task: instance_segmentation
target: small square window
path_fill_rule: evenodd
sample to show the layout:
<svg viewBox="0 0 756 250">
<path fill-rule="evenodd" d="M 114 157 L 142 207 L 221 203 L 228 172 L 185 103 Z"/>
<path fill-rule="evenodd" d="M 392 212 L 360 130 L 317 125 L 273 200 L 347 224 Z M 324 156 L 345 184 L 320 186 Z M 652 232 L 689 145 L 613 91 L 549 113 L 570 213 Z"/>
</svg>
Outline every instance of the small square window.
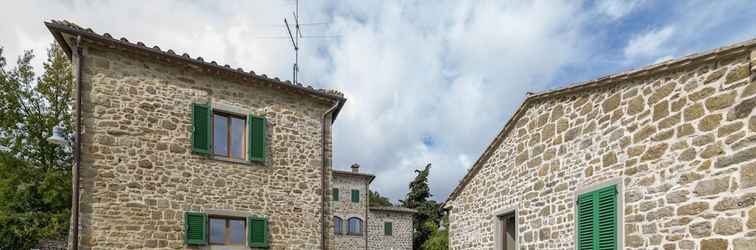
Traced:
<svg viewBox="0 0 756 250">
<path fill-rule="evenodd" d="M 211 217 L 209 220 L 210 245 L 244 245 L 246 228 L 246 223 L 244 219 L 236 218 Z"/>
<path fill-rule="evenodd" d="M 246 124 L 245 118 L 220 112 L 215 112 L 213 115 L 212 123 L 213 139 L 213 155 L 224 157 L 235 159 L 244 160 L 246 155 Z"/>
</svg>

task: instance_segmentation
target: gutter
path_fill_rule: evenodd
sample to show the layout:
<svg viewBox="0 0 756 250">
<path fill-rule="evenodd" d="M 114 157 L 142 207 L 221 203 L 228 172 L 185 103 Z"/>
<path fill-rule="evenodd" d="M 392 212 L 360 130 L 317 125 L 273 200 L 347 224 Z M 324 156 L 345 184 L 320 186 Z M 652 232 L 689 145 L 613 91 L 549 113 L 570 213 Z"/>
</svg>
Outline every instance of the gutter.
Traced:
<svg viewBox="0 0 756 250">
<path fill-rule="evenodd" d="M 369 241 L 368 243 L 369 237 L 369 232 L 368 234 L 369 226 L 369 199 L 370 195 L 369 197 L 370 192 L 369 187 L 369 182 L 364 185 L 366 186 L 366 190 L 365 195 L 366 193 L 366 198 L 365 205 L 366 203 L 365 210 L 365 221 L 364 225 L 365 231 L 365 250 L 369 249 Z"/>
<path fill-rule="evenodd" d="M 73 57 L 77 59 L 76 70 L 76 124 L 74 156 L 73 187 L 72 218 L 73 225 L 72 234 L 72 250 L 78 250 L 79 244 L 79 212 L 80 190 L 80 173 L 81 151 L 82 112 L 82 73 L 84 58 L 80 45 L 81 41 L 81 36 L 77 36 L 73 51 Z"/>
<path fill-rule="evenodd" d="M 343 107 L 344 101 L 337 101 L 334 105 L 323 114 L 321 121 L 321 154 L 322 158 L 321 179 L 321 221 L 322 219 L 321 228 L 321 250 L 327 250 L 327 237 L 326 226 L 327 222 L 326 207 L 327 198 L 326 175 L 327 169 L 330 165 L 326 156 L 326 135 L 327 130 L 326 124 L 328 115 L 334 112 L 334 111 Z M 331 121 L 330 126 L 332 126 L 335 116 L 333 116 Z"/>
</svg>

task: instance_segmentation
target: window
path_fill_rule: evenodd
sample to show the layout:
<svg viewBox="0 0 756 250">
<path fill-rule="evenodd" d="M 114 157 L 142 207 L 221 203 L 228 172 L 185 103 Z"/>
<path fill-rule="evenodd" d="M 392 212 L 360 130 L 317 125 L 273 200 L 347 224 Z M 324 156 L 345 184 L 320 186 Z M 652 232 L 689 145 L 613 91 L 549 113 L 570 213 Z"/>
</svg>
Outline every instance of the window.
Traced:
<svg viewBox="0 0 756 250">
<path fill-rule="evenodd" d="M 348 219 L 348 234 L 351 235 L 362 235 L 362 222 L 361 218 L 353 217 Z"/>
<path fill-rule="evenodd" d="M 226 112 L 218 110 L 213 110 L 210 105 L 202 104 L 193 104 L 192 109 L 192 129 L 191 133 L 192 153 L 203 155 L 210 155 L 224 158 L 264 162 L 266 158 L 266 152 L 267 122 L 265 118 L 252 115 L 236 115 Z"/>
<path fill-rule="evenodd" d="M 577 249 L 582 250 L 588 250 L 599 249 L 604 250 L 617 249 L 618 245 L 618 212 L 617 197 L 618 193 L 616 184 L 590 192 L 579 194 L 577 202 L 577 215 L 576 219 L 577 225 Z"/>
<path fill-rule="evenodd" d="M 212 245 L 243 245 L 245 238 L 245 220 L 240 218 L 225 218 L 209 217 L 209 243 Z"/>
<path fill-rule="evenodd" d="M 333 188 L 332 193 L 333 201 L 339 201 L 339 189 L 337 188 Z"/>
<path fill-rule="evenodd" d="M 508 250 L 516 250 L 516 216 L 515 212 L 510 212 L 497 217 L 498 223 L 498 233 L 497 237 L 499 240 L 501 246 L 497 249 Z"/>
<path fill-rule="evenodd" d="M 393 226 L 392 222 L 384 222 L 384 235 L 387 236 L 391 236 L 393 232 Z"/>
<path fill-rule="evenodd" d="M 213 112 L 213 154 L 217 156 L 243 160 L 245 159 L 246 145 L 245 141 L 246 135 L 246 123 L 244 118 L 223 113 L 217 112 Z"/>
<path fill-rule="evenodd" d="M 245 245 L 251 247 L 266 248 L 269 246 L 268 225 L 268 218 L 254 217 L 240 218 L 220 216 L 209 216 L 205 213 L 197 212 L 185 212 L 184 237 L 186 245 L 232 245 L 241 246 Z"/>
<path fill-rule="evenodd" d="M 351 190 L 351 201 L 355 203 L 359 202 L 360 198 L 360 194 L 359 190 Z"/>
<path fill-rule="evenodd" d="M 334 232 L 336 235 L 340 235 L 343 234 L 342 225 L 342 220 L 340 217 L 336 216 L 334 216 Z"/>
</svg>

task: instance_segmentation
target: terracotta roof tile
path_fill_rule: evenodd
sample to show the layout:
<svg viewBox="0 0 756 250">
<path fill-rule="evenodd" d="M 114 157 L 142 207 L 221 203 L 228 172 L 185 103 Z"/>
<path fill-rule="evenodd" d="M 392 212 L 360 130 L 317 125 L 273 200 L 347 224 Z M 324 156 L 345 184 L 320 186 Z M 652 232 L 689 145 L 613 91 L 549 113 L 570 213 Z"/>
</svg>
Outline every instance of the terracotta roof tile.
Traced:
<svg viewBox="0 0 756 250">
<path fill-rule="evenodd" d="M 266 74 L 258 75 L 252 70 L 245 73 L 241 67 L 234 70 L 231 66 L 227 64 L 221 67 L 215 60 L 208 63 L 201 57 L 194 59 L 187 53 L 183 53 L 180 57 L 171 48 L 164 52 L 157 44 L 151 48 L 148 47 L 142 42 L 131 43 L 127 38 L 123 37 L 117 40 L 109 33 L 98 34 L 89 28 L 83 28 L 75 23 L 64 20 L 52 20 L 45 23 L 49 30 L 54 33 L 59 32 L 73 34 L 77 34 L 103 41 L 115 43 L 141 49 L 152 52 L 156 52 L 165 56 L 179 57 L 189 62 L 205 66 L 237 73 L 243 74 L 282 85 L 286 87 L 302 91 L 319 96 L 325 97 L 331 99 L 338 100 L 342 106 L 345 100 L 343 93 L 335 90 L 323 89 L 316 89 L 311 86 L 304 87 L 301 83 L 292 84 L 291 81 L 282 81 L 278 78 L 269 78 Z"/>
</svg>

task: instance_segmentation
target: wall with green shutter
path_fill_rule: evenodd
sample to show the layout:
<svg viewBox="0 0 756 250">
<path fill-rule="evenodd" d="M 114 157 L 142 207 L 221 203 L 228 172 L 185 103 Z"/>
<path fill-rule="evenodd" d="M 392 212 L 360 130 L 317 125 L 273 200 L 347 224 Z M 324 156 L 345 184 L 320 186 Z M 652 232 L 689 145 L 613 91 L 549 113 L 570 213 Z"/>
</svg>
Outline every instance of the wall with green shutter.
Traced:
<svg viewBox="0 0 756 250">
<path fill-rule="evenodd" d="M 207 214 L 203 213 L 195 212 L 185 212 L 184 223 L 185 243 L 189 245 L 206 245 L 208 241 L 208 218 Z"/>
<path fill-rule="evenodd" d="M 206 155 L 210 153 L 212 138 L 212 127 L 211 123 L 212 115 L 212 110 L 209 104 L 195 104 L 192 105 L 192 127 L 191 136 L 192 152 L 198 154 Z"/>
<path fill-rule="evenodd" d="M 248 229 L 247 230 L 248 246 L 258 248 L 268 248 L 269 244 L 268 219 L 259 217 L 248 217 L 247 220 Z"/>
<path fill-rule="evenodd" d="M 577 250 L 614 250 L 618 248 L 618 190 L 616 185 L 611 185 L 597 190 L 585 193 L 579 195 L 577 201 L 577 243 Z"/>
<path fill-rule="evenodd" d="M 360 191 L 358 190 L 351 190 L 351 201 L 355 203 L 359 202 L 360 200 Z"/>
</svg>

